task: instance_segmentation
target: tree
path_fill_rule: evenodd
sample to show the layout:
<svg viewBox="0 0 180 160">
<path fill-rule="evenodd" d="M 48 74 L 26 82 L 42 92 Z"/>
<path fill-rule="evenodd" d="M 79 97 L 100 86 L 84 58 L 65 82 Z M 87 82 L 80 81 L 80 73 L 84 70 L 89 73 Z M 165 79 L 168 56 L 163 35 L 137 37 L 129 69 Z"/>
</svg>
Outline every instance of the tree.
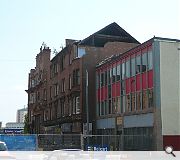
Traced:
<svg viewBox="0 0 180 160">
<path fill-rule="evenodd" d="M 30 130 L 28 122 L 28 114 L 25 115 L 24 126 L 24 134 L 29 134 L 30 132 Z"/>
</svg>

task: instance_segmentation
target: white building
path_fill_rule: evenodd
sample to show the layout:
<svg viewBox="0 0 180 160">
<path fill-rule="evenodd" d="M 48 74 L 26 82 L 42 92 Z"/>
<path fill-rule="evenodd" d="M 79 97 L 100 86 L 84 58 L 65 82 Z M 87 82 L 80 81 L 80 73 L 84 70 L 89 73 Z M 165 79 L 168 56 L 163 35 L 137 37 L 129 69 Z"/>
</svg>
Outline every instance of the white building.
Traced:
<svg viewBox="0 0 180 160">
<path fill-rule="evenodd" d="M 27 108 L 25 108 L 17 110 L 16 122 L 21 123 L 23 123 L 25 119 L 25 115 L 27 114 Z"/>
<path fill-rule="evenodd" d="M 24 123 L 20 122 L 22 123 L 14 122 L 8 122 L 7 124 L 6 122 L 6 127 L 4 128 L 9 129 L 24 129 Z"/>
</svg>

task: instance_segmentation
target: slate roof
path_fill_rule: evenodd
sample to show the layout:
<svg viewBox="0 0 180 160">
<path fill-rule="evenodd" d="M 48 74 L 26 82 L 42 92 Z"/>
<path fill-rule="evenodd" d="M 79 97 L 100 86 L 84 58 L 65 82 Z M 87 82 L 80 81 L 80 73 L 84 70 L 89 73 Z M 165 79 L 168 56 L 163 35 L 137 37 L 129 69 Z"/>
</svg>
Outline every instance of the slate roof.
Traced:
<svg viewBox="0 0 180 160">
<path fill-rule="evenodd" d="M 82 40 L 79 44 L 80 45 L 85 45 L 98 47 L 102 47 L 106 44 L 104 43 L 116 41 L 122 42 L 135 43 L 140 44 L 140 42 L 139 42 L 127 32 L 116 23 L 114 22 L 112 23 L 98 31 L 86 38 Z"/>
</svg>

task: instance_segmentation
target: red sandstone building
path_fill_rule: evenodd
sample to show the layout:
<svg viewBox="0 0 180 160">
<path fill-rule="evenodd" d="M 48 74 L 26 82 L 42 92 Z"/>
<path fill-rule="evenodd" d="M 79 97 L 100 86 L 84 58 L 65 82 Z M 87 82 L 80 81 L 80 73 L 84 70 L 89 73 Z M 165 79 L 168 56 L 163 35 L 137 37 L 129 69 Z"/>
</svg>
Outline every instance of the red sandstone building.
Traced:
<svg viewBox="0 0 180 160">
<path fill-rule="evenodd" d="M 29 77 L 29 83 L 27 92 L 28 94 L 28 110 L 29 124 L 31 129 L 31 133 L 60 133 L 64 134 L 69 133 L 84 133 L 88 130 L 83 129 L 86 125 L 87 121 L 91 124 L 89 128 L 89 133 L 92 134 L 96 127 L 96 96 L 95 92 L 96 88 L 96 64 L 113 54 L 122 53 L 138 45 L 140 43 L 119 26 L 115 23 L 113 23 L 93 34 L 81 41 L 71 40 L 67 39 L 65 48 L 62 49 L 54 58 L 50 60 L 50 48 L 44 47 L 37 56 L 36 61 L 36 68 L 31 70 Z M 88 92 L 86 85 L 88 80 Z M 87 105 L 88 107 L 88 115 L 87 112 Z M 87 119 L 87 114 L 89 118 Z"/>
</svg>

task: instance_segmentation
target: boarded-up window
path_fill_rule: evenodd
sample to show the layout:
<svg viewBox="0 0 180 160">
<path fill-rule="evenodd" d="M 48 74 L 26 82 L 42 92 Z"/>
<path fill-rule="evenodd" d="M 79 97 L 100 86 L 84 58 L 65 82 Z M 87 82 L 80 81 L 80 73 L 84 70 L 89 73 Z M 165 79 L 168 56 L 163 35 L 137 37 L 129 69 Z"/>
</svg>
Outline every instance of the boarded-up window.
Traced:
<svg viewBox="0 0 180 160">
<path fill-rule="evenodd" d="M 117 111 L 116 106 L 116 98 L 113 98 L 112 101 L 112 110 L 113 108 L 112 113 L 116 113 L 116 109 Z"/>
<path fill-rule="evenodd" d="M 131 110 L 130 105 L 130 95 L 127 95 L 126 98 L 126 110 L 127 112 Z"/>
<path fill-rule="evenodd" d="M 137 110 L 141 110 L 141 92 L 137 92 L 136 95 L 136 106 Z"/>
<path fill-rule="evenodd" d="M 121 96 L 121 113 L 124 113 L 125 111 L 125 104 L 126 106 L 125 100 L 125 96 Z"/>
<path fill-rule="evenodd" d="M 121 113 L 121 112 L 120 105 L 121 107 L 120 102 L 120 97 L 117 97 L 117 113 Z"/>
<path fill-rule="evenodd" d="M 135 93 L 132 93 L 131 96 L 131 106 L 133 112 L 135 109 Z"/>
</svg>

